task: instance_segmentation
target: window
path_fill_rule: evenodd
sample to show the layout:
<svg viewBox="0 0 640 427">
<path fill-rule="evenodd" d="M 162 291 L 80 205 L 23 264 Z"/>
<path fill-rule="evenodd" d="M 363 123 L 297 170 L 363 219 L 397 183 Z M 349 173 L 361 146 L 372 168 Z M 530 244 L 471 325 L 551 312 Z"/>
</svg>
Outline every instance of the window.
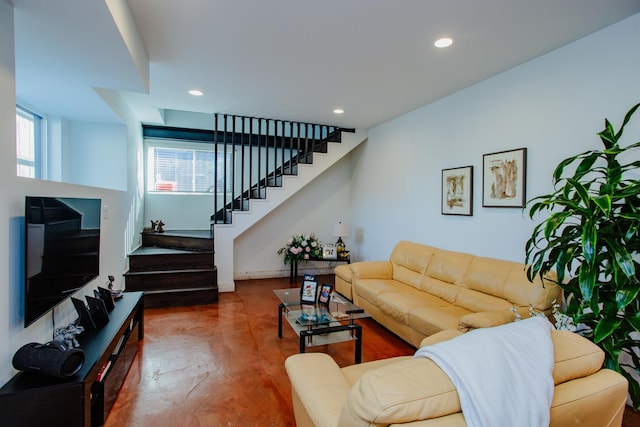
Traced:
<svg viewBox="0 0 640 427">
<path fill-rule="evenodd" d="M 16 108 L 16 145 L 17 167 L 17 176 L 32 178 L 41 178 L 41 164 L 42 132 L 43 118 L 38 115 L 18 106 Z"/>
<path fill-rule="evenodd" d="M 153 146 L 149 147 L 147 160 L 148 176 L 147 189 L 152 192 L 221 193 L 225 191 L 225 154 L 220 152 L 201 150 L 164 147 Z M 227 152 L 226 157 L 227 164 L 226 171 L 226 191 L 230 192 L 232 188 L 232 167 L 233 153 Z"/>
</svg>

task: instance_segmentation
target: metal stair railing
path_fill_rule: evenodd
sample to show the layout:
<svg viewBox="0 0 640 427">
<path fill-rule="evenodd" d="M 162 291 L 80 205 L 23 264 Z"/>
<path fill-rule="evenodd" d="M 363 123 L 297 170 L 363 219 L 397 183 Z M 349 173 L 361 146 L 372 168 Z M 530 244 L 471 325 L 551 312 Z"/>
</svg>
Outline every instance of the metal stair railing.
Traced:
<svg viewBox="0 0 640 427">
<path fill-rule="evenodd" d="M 249 211 L 250 199 L 264 199 L 267 195 L 267 187 L 282 187 L 284 175 L 297 175 L 298 164 L 313 164 L 313 153 L 319 152 L 326 153 L 328 149 L 328 142 L 341 142 L 341 132 L 355 132 L 355 129 L 347 129 L 334 126 L 222 114 L 214 114 L 214 141 L 216 141 L 216 158 L 224 159 L 222 167 L 216 163 L 215 176 L 224 176 L 222 199 L 217 192 L 214 198 L 214 213 L 210 219 L 212 224 L 231 224 L 233 211 Z M 230 185 L 226 180 L 228 175 L 233 177 Z M 222 148 L 222 156 L 217 155 Z M 226 163 L 230 156 L 231 164 Z M 220 166 L 222 175 L 218 175 Z"/>
</svg>

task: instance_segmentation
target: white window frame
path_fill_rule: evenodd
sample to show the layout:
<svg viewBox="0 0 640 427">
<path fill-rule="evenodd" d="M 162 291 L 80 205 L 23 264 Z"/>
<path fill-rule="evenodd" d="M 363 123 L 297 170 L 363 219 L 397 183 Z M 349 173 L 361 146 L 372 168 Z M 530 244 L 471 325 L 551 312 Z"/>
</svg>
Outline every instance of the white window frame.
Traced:
<svg viewBox="0 0 640 427">
<path fill-rule="evenodd" d="M 46 174 L 45 166 L 46 162 L 44 161 L 46 153 L 46 135 L 47 123 L 46 116 L 37 111 L 31 107 L 19 102 L 16 106 L 16 172 L 17 176 L 36 179 L 43 179 Z M 19 139 L 21 134 L 19 127 L 19 116 L 33 122 L 33 126 L 29 150 L 32 156 L 28 157 L 21 157 L 20 143 Z M 20 166 L 26 166 L 33 169 L 33 174 L 21 174 Z"/>
<path fill-rule="evenodd" d="M 215 153 L 214 145 L 199 143 L 160 141 L 152 139 L 146 139 L 145 144 L 146 178 L 145 182 L 146 192 L 152 194 L 158 194 L 175 195 L 184 194 L 221 195 L 224 193 L 231 194 L 233 186 L 233 163 L 235 160 L 234 152 L 229 150 L 226 154 L 227 158 L 227 171 L 226 192 L 218 190 L 223 184 L 216 185 L 212 191 L 196 191 L 194 187 L 193 191 L 176 190 L 166 189 L 157 189 L 157 178 L 155 175 L 155 165 L 154 152 L 156 148 L 198 152 Z M 223 163 L 220 158 L 223 154 L 223 151 L 218 148 L 217 155 L 219 165 Z M 220 166 L 217 172 L 219 180 L 223 178 L 223 171 Z M 192 161 L 192 170 L 195 170 L 195 161 Z M 192 176 L 192 181 L 195 188 L 195 184 Z"/>
</svg>

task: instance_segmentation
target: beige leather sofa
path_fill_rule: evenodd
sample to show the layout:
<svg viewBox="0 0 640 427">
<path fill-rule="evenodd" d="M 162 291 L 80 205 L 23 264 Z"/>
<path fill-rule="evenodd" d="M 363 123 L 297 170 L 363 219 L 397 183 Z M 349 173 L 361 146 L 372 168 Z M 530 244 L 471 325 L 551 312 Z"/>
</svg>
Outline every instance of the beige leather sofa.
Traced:
<svg viewBox="0 0 640 427">
<path fill-rule="evenodd" d="M 287 373 L 291 382 L 294 413 L 297 426 L 335 427 L 382 426 L 461 427 L 466 426 L 455 387 L 444 373 L 432 360 L 424 358 L 399 357 L 340 368 L 329 355 L 321 353 L 307 353 L 290 356 L 285 363 Z M 628 384 L 625 378 L 616 372 L 601 368 L 605 355 L 596 345 L 574 333 L 563 331 L 553 331 L 554 361 L 553 378 L 555 386 L 550 412 L 550 427 L 578 426 L 585 427 L 606 427 L 621 426 L 627 395 Z M 423 340 L 426 345 L 453 338 L 463 332 L 447 330 Z"/>
<path fill-rule="evenodd" d="M 335 286 L 336 290 L 362 308 L 378 322 L 414 346 L 418 347 L 424 338 L 442 330 L 455 329 L 466 331 L 477 328 L 495 326 L 515 320 L 514 308 L 522 318 L 529 317 L 530 305 L 535 311 L 550 314 L 553 302 L 561 300 L 562 291 L 556 284 L 547 279 L 544 284 L 538 278 L 534 283 L 528 282 L 524 264 L 444 250 L 414 242 L 400 241 L 393 250 L 388 261 L 366 261 L 335 267 Z"/>
</svg>

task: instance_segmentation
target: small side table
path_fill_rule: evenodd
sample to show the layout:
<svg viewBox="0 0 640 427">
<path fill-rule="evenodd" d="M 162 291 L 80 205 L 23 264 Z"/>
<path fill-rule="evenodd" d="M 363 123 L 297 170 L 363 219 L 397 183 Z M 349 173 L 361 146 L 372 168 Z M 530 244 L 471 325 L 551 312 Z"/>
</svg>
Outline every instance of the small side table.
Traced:
<svg viewBox="0 0 640 427">
<path fill-rule="evenodd" d="M 330 263 L 334 262 L 337 263 L 345 263 L 350 264 L 350 256 L 342 258 L 338 257 L 337 259 L 329 259 L 313 257 L 307 261 L 318 261 Z M 298 274 L 298 260 L 292 260 L 290 267 L 290 283 L 294 283 L 294 279 Z"/>
</svg>

